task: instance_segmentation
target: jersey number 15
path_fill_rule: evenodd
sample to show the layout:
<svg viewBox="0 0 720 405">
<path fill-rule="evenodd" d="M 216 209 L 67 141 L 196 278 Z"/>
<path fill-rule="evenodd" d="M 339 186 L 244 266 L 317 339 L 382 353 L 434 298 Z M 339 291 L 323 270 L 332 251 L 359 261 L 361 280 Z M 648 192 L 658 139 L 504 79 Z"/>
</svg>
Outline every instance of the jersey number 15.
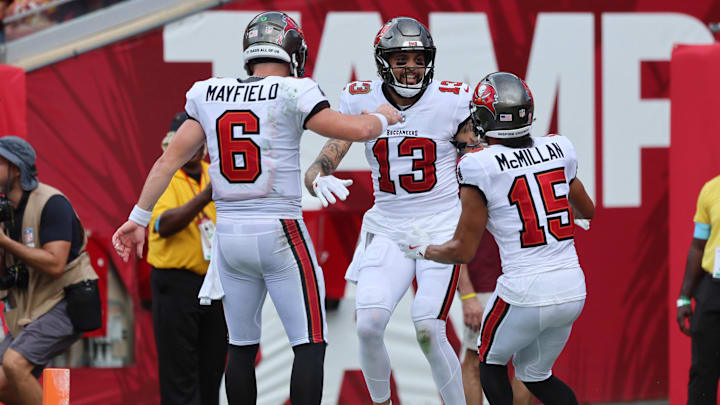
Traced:
<svg viewBox="0 0 720 405">
<path fill-rule="evenodd" d="M 567 182 L 563 168 L 557 168 L 533 174 L 538 185 L 543 206 L 546 213 L 547 227 L 550 234 L 558 241 L 572 239 L 574 235 L 573 215 L 566 195 L 555 195 L 555 185 Z M 511 205 L 515 205 L 523 225 L 520 235 L 522 249 L 526 248 L 547 245 L 545 226 L 541 226 L 534 201 L 534 197 L 531 192 L 526 175 L 520 175 L 515 178 L 508 194 L 508 198 Z M 561 215 L 567 213 L 568 223 L 563 223 Z"/>
</svg>

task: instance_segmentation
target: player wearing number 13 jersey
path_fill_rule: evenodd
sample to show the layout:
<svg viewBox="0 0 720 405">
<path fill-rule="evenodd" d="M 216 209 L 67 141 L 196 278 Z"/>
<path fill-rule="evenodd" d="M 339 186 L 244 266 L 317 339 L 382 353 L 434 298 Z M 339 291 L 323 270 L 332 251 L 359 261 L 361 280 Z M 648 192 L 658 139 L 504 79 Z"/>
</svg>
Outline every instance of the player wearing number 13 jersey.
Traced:
<svg viewBox="0 0 720 405">
<path fill-rule="evenodd" d="M 446 263 L 467 263 L 472 259 L 486 226 L 499 245 L 503 272 L 485 310 L 478 343 L 482 387 L 491 405 L 511 405 L 513 396 L 508 379 L 506 364 L 512 356 L 516 375 L 541 402 L 548 404 L 578 404 L 572 390 L 552 374 L 552 365 L 567 341 L 573 323 L 582 310 L 586 295 L 584 275 L 580 267 L 574 245 L 574 216 L 589 219 L 594 215 L 594 206 L 577 176 L 577 160 L 572 143 L 564 136 L 530 137 L 534 108 L 532 96 L 525 82 L 510 73 L 497 72 L 489 75 L 477 85 L 471 105 L 472 129 L 486 140 L 490 146 L 464 155 L 458 165 L 457 171 L 461 189 L 462 213 L 453 238 L 441 245 L 433 245 L 422 229 L 413 230 L 400 245 L 408 256 Z"/>
<path fill-rule="evenodd" d="M 390 127 L 378 138 L 365 143 L 365 154 L 371 169 L 374 192 L 374 205 L 364 216 L 359 243 L 345 278 L 357 284 L 356 296 L 357 326 L 361 366 L 373 403 L 384 404 L 389 402 L 391 365 L 383 341 L 383 336 L 392 312 L 415 278 L 418 286 L 412 306 L 412 315 L 419 344 L 431 367 L 434 380 L 444 402 L 449 405 L 465 404 L 459 361 L 445 335 L 446 320 L 458 281 L 459 267 L 405 258 L 395 242 L 413 221 L 425 224 L 438 242 L 450 237 L 459 217 L 460 210 L 455 170 L 458 152 L 452 142 L 460 126 L 469 116 L 468 106 L 471 96 L 466 84 L 433 80 L 435 49 L 431 36 L 422 24 L 412 18 L 398 17 L 387 22 L 378 33 L 375 42 L 375 56 L 381 80 L 350 83 L 342 92 L 339 111 L 354 114 L 373 109 L 384 102 L 391 102 L 402 111 L 405 120 Z M 338 182 L 331 174 L 349 147 L 350 143 L 331 140 L 326 144 L 318 159 L 306 173 L 305 181 L 312 193 L 334 202 L 334 196 L 324 191 Z"/>
<path fill-rule="evenodd" d="M 261 311 L 266 295 L 270 294 L 295 354 L 290 383 L 290 402 L 295 405 L 321 404 L 326 331 L 323 276 L 302 218 L 300 203 L 299 141 L 305 127 L 326 136 L 352 141 L 366 141 L 376 137 L 402 118 L 389 104 L 379 105 L 375 113 L 352 116 L 332 111 L 324 95 L 311 79 L 303 78 L 307 47 L 300 27 L 286 13 L 268 12 L 258 15 L 249 24 L 244 35 L 244 57 L 249 79 L 215 78 L 196 83 L 187 94 L 186 110 L 190 118 L 179 129 L 168 148 L 152 168 L 140 198 L 129 219 L 112 237 L 118 254 L 127 259 L 131 247 L 137 246 L 140 253 L 147 221 L 145 217 L 169 182 L 171 175 L 195 153 L 206 139 L 211 162 L 210 175 L 218 214 L 208 278 L 216 274 L 225 293 L 223 301 L 229 336 L 228 363 L 226 373 L 226 388 L 230 404 L 256 404 L 256 389 L 254 367 L 261 331 Z"/>
</svg>

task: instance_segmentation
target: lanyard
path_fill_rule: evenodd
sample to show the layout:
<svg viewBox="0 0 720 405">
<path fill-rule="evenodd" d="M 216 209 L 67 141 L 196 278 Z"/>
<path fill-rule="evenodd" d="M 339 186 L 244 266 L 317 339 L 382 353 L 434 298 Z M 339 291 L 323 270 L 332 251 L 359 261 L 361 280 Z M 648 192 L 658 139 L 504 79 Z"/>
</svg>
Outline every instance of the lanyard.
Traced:
<svg viewBox="0 0 720 405">
<path fill-rule="evenodd" d="M 185 171 L 181 169 L 182 174 L 183 174 L 188 185 L 193 194 L 193 196 L 197 196 L 197 194 L 189 177 Z M 205 218 L 209 218 L 209 217 L 204 211 L 204 206 L 203 208 L 198 214 L 199 219 L 200 221 L 195 221 L 198 223 L 202 220 Z M 199 188 L 202 189 L 203 180 L 205 175 L 204 169 L 203 171 L 202 169 L 200 179 Z"/>
</svg>

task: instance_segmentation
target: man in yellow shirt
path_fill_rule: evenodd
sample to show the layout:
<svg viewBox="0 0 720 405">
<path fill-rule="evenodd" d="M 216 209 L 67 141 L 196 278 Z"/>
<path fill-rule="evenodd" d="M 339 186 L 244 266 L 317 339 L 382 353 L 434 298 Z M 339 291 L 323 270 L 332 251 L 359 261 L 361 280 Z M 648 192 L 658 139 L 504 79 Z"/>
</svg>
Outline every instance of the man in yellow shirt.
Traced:
<svg viewBox="0 0 720 405">
<path fill-rule="evenodd" d="M 219 388 L 225 364 L 227 349 L 227 331 L 221 301 L 214 301 L 208 306 L 200 306 L 198 294 L 209 265 L 209 247 L 216 217 L 208 171 L 208 164 L 203 161 L 206 150 L 202 147 L 191 160 L 175 173 L 168 187 L 153 209 L 150 225 L 147 260 L 152 267 L 151 277 L 153 321 L 158 358 L 158 365 L 162 405 L 217 405 L 219 400 Z M 187 118 L 186 113 L 178 113 L 172 121 L 170 131 L 163 141 L 163 150 L 167 147 L 174 133 Z"/>
<path fill-rule="evenodd" d="M 688 255 L 685 274 L 677 304 L 677 321 L 682 332 L 692 338 L 692 358 L 688 388 L 688 405 L 707 404 L 716 404 L 718 381 L 720 374 L 720 262 L 715 260 L 720 252 L 720 175 L 704 184 L 698 198 L 696 214 L 694 218 L 695 226 L 693 239 Z M 691 304 L 691 298 L 695 298 L 695 309 L 694 313 Z"/>
</svg>

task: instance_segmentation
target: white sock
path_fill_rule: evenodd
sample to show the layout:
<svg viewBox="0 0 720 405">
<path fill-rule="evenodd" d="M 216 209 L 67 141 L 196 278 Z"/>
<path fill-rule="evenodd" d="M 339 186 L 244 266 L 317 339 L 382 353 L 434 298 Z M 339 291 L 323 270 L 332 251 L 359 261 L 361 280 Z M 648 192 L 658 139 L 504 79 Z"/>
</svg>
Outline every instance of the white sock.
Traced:
<svg viewBox="0 0 720 405">
<path fill-rule="evenodd" d="M 359 351 L 361 368 L 369 391 L 373 401 L 378 403 L 386 401 L 390 398 L 390 379 L 391 369 L 390 360 L 384 342 L 384 332 L 391 315 L 390 311 L 379 308 L 357 309 L 357 332 L 359 340 Z"/>
<path fill-rule="evenodd" d="M 415 322 L 416 333 L 419 344 L 431 367 L 433 378 L 437 386 L 443 400 L 446 405 L 464 405 L 466 404 L 462 381 L 460 362 L 446 336 L 446 322 L 438 319 L 425 319 Z"/>
</svg>

